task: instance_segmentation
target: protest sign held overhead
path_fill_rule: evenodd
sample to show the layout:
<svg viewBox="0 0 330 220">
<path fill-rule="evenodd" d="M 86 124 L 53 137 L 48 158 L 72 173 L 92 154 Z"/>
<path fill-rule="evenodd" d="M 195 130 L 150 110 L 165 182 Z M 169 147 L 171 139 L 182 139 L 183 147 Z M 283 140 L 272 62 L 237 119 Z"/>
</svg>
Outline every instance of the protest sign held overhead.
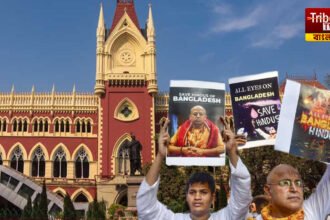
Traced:
<svg viewBox="0 0 330 220">
<path fill-rule="evenodd" d="M 317 88 L 301 84 L 297 82 L 288 80 L 286 84 L 283 100 L 283 109 L 281 110 L 278 135 L 275 146 L 275 150 L 283 151 L 304 158 L 327 162 L 330 162 L 330 91 Z"/>
<path fill-rule="evenodd" d="M 274 71 L 253 75 L 231 78 L 229 79 L 229 83 L 232 105 L 236 134 L 246 136 L 248 142 L 240 148 L 245 148 L 268 145 L 274 145 L 277 131 L 277 127 L 281 106 L 278 85 L 278 72 Z"/>
<path fill-rule="evenodd" d="M 224 107 L 225 101 L 225 85 L 221 83 L 198 81 L 170 81 L 169 119 L 171 120 L 169 130 L 171 137 L 166 162 L 169 165 L 189 165 L 212 166 L 219 166 L 225 164 L 225 147 L 220 133 L 219 124 L 219 117 L 224 115 L 225 111 Z"/>
</svg>

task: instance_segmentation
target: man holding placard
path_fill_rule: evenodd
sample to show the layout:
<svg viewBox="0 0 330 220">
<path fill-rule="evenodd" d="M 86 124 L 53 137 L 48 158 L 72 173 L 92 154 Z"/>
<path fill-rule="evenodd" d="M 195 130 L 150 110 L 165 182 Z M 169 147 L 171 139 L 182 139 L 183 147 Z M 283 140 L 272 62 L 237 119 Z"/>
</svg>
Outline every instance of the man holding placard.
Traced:
<svg viewBox="0 0 330 220">
<path fill-rule="evenodd" d="M 257 220 L 264 220 L 279 219 L 283 220 L 287 219 L 296 220 L 320 220 L 324 219 L 330 211 L 330 165 L 327 166 L 327 169 L 316 189 L 312 195 L 308 199 L 304 201 L 303 190 L 304 185 L 298 170 L 287 164 L 281 164 L 272 169 L 267 178 L 267 182 L 264 188 L 265 192 L 270 198 L 270 203 L 261 211 L 261 215 L 257 217 Z"/>
<path fill-rule="evenodd" d="M 247 169 L 238 156 L 237 151 L 237 145 L 241 140 L 237 139 L 227 123 L 222 120 L 225 125 L 224 135 L 226 142 L 226 150 L 229 158 L 231 170 L 231 194 L 229 204 L 223 209 L 214 213 L 210 213 L 211 204 L 215 198 L 215 189 L 213 177 L 210 179 L 208 174 L 204 173 L 192 175 L 186 187 L 186 199 L 191 213 L 174 213 L 157 200 L 157 194 L 159 183 L 159 174 L 162 162 L 166 156 L 167 147 L 169 138 L 167 127 L 169 122 L 167 119 L 161 127 L 158 142 L 159 146 L 158 153 L 150 169 L 141 185 L 137 195 L 137 207 L 139 219 L 148 220 L 187 220 L 191 219 L 195 220 L 213 220 L 218 219 L 225 220 L 227 219 L 240 220 L 244 219 L 248 211 L 249 204 L 252 200 L 250 186 L 250 175 Z"/>
</svg>

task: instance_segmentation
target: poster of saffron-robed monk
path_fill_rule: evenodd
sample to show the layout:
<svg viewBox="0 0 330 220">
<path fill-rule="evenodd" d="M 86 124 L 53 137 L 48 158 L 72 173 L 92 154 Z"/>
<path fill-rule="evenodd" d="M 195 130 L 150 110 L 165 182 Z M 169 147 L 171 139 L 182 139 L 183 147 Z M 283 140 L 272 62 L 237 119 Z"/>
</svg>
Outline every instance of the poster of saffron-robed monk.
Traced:
<svg viewBox="0 0 330 220">
<path fill-rule="evenodd" d="M 287 80 L 283 100 L 282 109 L 280 115 L 278 135 L 275 146 L 275 150 L 279 150 L 301 157 L 314 160 L 326 162 L 330 163 L 330 91 L 317 88 L 301 84 L 295 81 Z"/>
<path fill-rule="evenodd" d="M 244 146 L 240 146 L 240 148 L 246 148 L 269 145 L 274 145 L 277 132 L 277 126 L 281 107 L 278 84 L 278 72 L 274 71 L 252 75 L 229 78 L 229 83 L 232 105 L 235 128 L 236 135 L 243 135 L 247 138 L 247 142 Z"/>
<path fill-rule="evenodd" d="M 171 137 L 167 152 L 166 163 L 168 165 L 189 166 L 193 165 L 200 166 L 220 166 L 225 164 L 225 147 L 221 136 L 219 116 L 224 116 L 225 112 L 224 106 L 225 104 L 225 84 L 214 82 L 183 80 L 172 80 L 170 83 L 169 106 L 169 116 L 170 122 L 169 129 L 169 133 Z"/>
</svg>

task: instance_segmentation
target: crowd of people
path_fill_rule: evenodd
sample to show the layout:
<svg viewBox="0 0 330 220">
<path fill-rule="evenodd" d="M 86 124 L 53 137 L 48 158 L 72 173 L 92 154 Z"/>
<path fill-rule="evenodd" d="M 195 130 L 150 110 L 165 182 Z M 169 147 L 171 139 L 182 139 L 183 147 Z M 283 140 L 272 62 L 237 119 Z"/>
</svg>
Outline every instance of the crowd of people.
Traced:
<svg viewBox="0 0 330 220">
<path fill-rule="evenodd" d="M 222 118 L 220 118 L 225 127 L 222 133 L 223 144 L 229 159 L 231 172 L 230 179 L 230 197 L 228 205 L 224 208 L 216 212 L 210 213 L 211 206 L 215 198 L 215 183 L 213 177 L 206 173 L 194 173 L 187 182 L 186 189 L 186 201 L 189 207 L 189 213 L 174 213 L 157 199 L 157 194 L 160 180 L 159 176 L 161 165 L 168 151 L 178 154 L 184 154 L 181 149 L 172 150 L 173 146 L 176 147 L 178 137 L 176 137 L 176 142 L 170 138 L 167 129 L 170 120 L 166 120 L 161 126 L 158 141 L 158 153 L 152 165 L 145 178 L 141 184 L 137 196 L 137 207 L 139 219 L 146 220 L 213 220 L 217 219 L 224 220 L 276 220 L 326 220 L 330 211 L 330 165 L 328 165 L 324 174 L 313 193 L 304 201 L 304 183 L 300 174 L 297 169 L 287 164 L 280 164 L 274 167 L 268 174 L 266 183 L 264 186 L 264 195 L 252 198 L 251 187 L 251 180 L 249 172 L 238 154 L 237 145 L 246 142 L 244 135 L 238 136 L 233 133 L 230 123 Z M 205 113 L 205 109 L 200 108 L 196 108 L 197 113 L 191 112 L 191 120 L 194 116 L 201 117 Z M 198 152 L 191 149 L 190 155 Z M 211 135 L 210 131 L 207 135 Z"/>
</svg>

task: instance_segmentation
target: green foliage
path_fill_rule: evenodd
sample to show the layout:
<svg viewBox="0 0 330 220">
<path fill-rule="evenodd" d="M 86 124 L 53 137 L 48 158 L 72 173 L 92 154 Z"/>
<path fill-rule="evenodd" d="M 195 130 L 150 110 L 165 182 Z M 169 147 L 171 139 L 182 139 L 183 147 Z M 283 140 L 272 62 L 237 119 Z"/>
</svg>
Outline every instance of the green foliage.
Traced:
<svg viewBox="0 0 330 220">
<path fill-rule="evenodd" d="M 41 216 L 40 212 L 39 203 L 39 198 L 37 197 L 33 202 L 32 214 L 31 215 L 32 219 L 39 219 L 40 215 Z"/>
<path fill-rule="evenodd" d="M 63 219 L 64 218 L 64 214 L 63 211 L 61 211 L 56 213 L 55 213 L 54 217 L 56 218 L 54 219 Z"/>
<path fill-rule="evenodd" d="M 307 160 L 274 150 L 272 146 L 267 146 L 263 147 L 259 147 L 244 150 L 241 154 L 241 158 L 248 168 L 251 175 L 251 180 L 252 184 L 251 186 L 253 195 L 264 194 L 263 187 L 266 182 L 266 178 L 271 169 L 275 166 L 282 163 L 289 164 L 298 169 L 304 181 L 305 187 L 305 196 L 309 196 L 312 192 L 321 178 L 325 170 L 325 165 L 319 162 L 315 161 Z"/>
<path fill-rule="evenodd" d="M 113 204 L 109 207 L 108 212 L 109 217 L 110 215 L 110 219 L 115 219 L 119 216 L 116 216 L 121 212 L 125 212 L 123 211 L 127 208 L 126 207 L 119 204 Z"/>
<path fill-rule="evenodd" d="M 94 200 L 91 204 L 90 202 L 87 213 L 87 219 L 90 220 L 102 220 L 106 218 L 106 205 L 104 200 L 103 200 L 100 202 L 98 202 L 95 198 Z"/>
<path fill-rule="evenodd" d="M 46 187 L 45 180 L 43 183 L 42 190 L 41 194 L 38 194 L 38 195 L 33 202 L 33 205 L 31 213 L 31 218 L 33 219 L 44 220 L 48 220 L 48 203 Z"/>
<path fill-rule="evenodd" d="M 217 191 L 216 198 L 216 205 L 215 210 L 219 210 L 227 206 L 227 195 L 224 184 L 222 179 L 220 179 L 220 190 Z"/>
<path fill-rule="evenodd" d="M 64 198 L 64 206 L 63 219 L 66 220 L 73 220 L 77 218 L 76 212 L 73 204 L 70 197 L 67 192 L 67 194 Z"/>
<path fill-rule="evenodd" d="M 27 200 L 27 203 L 22 213 L 21 219 L 31 219 L 32 215 L 32 206 L 31 197 L 29 196 Z"/>
<path fill-rule="evenodd" d="M 164 162 L 161 168 L 160 176 L 161 180 L 158 193 L 158 197 L 161 202 L 168 206 L 168 208 L 176 212 L 182 212 L 186 209 L 184 205 L 185 203 L 185 192 L 184 188 L 185 184 L 185 176 L 183 172 L 178 167 L 174 166 L 166 166 Z"/>
<path fill-rule="evenodd" d="M 1 207 L 0 210 L 0 219 L 19 219 L 19 218 L 21 215 L 21 213 L 17 210 L 13 208 L 5 207 Z"/>
<path fill-rule="evenodd" d="M 41 194 L 39 204 L 40 216 L 39 218 L 44 220 L 48 220 L 48 204 L 47 193 L 45 181 L 43 181 L 42 191 Z"/>
</svg>

